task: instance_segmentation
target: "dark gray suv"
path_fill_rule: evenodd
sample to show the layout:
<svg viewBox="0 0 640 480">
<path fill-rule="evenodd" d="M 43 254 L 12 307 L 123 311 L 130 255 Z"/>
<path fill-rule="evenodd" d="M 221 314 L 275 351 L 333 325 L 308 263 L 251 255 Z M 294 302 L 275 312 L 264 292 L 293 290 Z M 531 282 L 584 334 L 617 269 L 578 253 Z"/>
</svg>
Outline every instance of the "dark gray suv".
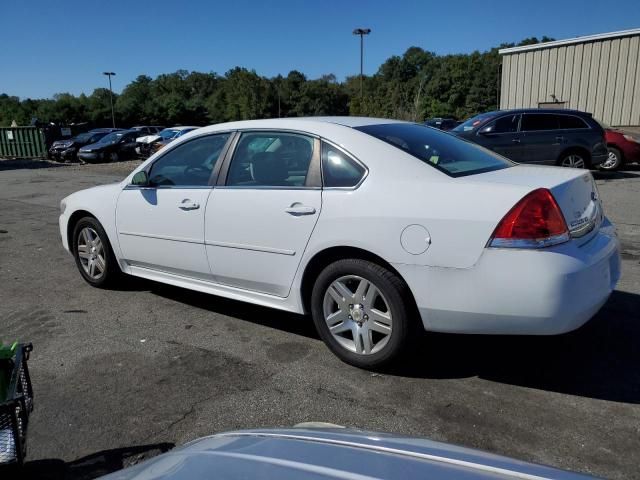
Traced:
<svg viewBox="0 0 640 480">
<path fill-rule="evenodd" d="M 450 132 L 456 135 L 486 147 L 516 162 L 557 165 L 578 168 L 589 168 L 597 166 L 607 159 L 607 150 L 603 129 L 598 122 L 594 120 L 591 114 L 574 110 L 540 109 L 520 109 L 497 111 L 480 114 L 467 120 Z"/>
</svg>

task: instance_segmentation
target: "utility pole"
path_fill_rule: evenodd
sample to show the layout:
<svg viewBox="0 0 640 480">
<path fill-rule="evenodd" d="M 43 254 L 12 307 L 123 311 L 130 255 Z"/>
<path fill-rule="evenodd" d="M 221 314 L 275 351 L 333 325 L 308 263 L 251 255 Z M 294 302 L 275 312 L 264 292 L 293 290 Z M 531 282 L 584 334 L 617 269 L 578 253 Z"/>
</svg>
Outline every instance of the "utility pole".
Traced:
<svg viewBox="0 0 640 480">
<path fill-rule="evenodd" d="M 103 75 L 109 76 L 108 77 L 110 96 L 110 103 L 111 109 L 112 123 L 114 129 L 115 127 L 115 119 L 113 101 L 113 94 L 112 89 L 111 76 L 115 76 L 117 74 L 113 72 L 103 72 Z"/>
<path fill-rule="evenodd" d="M 364 35 L 367 35 L 371 33 L 371 29 L 367 28 L 358 28 L 353 31 L 353 35 L 360 35 L 360 92 L 361 104 L 363 99 L 363 43 Z"/>
</svg>

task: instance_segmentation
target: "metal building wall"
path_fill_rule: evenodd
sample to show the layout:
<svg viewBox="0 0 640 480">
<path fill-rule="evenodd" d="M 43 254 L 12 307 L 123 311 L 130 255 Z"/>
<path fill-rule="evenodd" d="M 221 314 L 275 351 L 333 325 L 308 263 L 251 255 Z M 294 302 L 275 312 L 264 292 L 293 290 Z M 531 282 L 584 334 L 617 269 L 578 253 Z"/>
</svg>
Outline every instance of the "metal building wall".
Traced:
<svg viewBox="0 0 640 480">
<path fill-rule="evenodd" d="M 640 126 L 640 35 L 629 36 L 539 48 L 523 51 L 507 52 L 503 54 L 500 109 L 535 108 L 542 102 L 552 102 L 552 94 L 568 108 L 591 112 L 595 118 L 613 126 Z"/>
</svg>

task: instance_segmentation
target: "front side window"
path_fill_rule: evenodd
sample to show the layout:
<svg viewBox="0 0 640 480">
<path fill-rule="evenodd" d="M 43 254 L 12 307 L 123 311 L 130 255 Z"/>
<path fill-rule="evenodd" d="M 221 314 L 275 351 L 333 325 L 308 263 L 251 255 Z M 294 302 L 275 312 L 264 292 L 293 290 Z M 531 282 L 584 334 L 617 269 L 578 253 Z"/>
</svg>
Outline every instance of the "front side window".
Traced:
<svg viewBox="0 0 640 480">
<path fill-rule="evenodd" d="M 362 126 L 357 129 L 389 144 L 417 158 L 427 164 L 453 177 L 467 176 L 510 167 L 515 164 L 511 161 L 473 143 L 458 138 L 450 134 L 421 125 L 410 123 L 393 123 Z M 387 160 L 393 163 L 393 157 Z"/>
<path fill-rule="evenodd" d="M 179 145 L 165 154 L 152 165 L 149 175 L 150 183 L 155 186 L 207 186 L 212 173 L 218 161 L 230 134 L 225 133 L 196 138 Z"/>
<path fill-rule="evenodd" d="M 481 129 L 481 133 L 515 133 L 518 131 L 518 127 L 520 120 L 520 114 L 515 114 L 513 115 L 508 115 L 501 117 L 490 123 L 486 126 Z"/>
<path fill-rule="evenodd" d="M 340 150 L 328 144 L 323 143 L 322 152 L 322 163 L 323 187 L 355 187 L 362 179 L 366 172 L 365 168 Z"/>
<path fill-rule="evenodd" d="M 523 117 L 521 130 L 526 131 L 539 131 L 554 130 L 558 129 L 558 116 L 551 114 L 525 114 Z"/>
<path fill-rule="evenodd" d="M 245 132 L 241 136 L 230 165 L 226 185 L 231 186 L 256 187 L 300 187 L 305 186 L 313 153 L 314 145 L 314 139 L 304 135 L 281 132 Z"/>
</svg>

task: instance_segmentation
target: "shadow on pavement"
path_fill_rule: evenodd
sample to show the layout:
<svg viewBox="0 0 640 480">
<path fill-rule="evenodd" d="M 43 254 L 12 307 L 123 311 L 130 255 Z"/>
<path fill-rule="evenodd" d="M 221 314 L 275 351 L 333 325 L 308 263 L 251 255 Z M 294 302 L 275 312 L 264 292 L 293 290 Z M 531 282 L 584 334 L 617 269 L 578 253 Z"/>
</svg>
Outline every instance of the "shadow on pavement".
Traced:
<svg viewBox="0 0 640 480">
<path fill-rule="evenodd" d="M 492 381 L 555 392 L 598 399 L 637 404 L 640 400 L 640 295 L 615 291 L 603 309 L 586 325 L 571 333 L 555 336 L 495 336 L 428 334 L 418 349 L 422 351 L 414 353 L 390 374 L 418 378 L 459 378 L 475 376 Z"/>
<path fill-rule="evenodd" d="M 593 177 L 597 180 L 614 180 L 621 179 L 636 178 L 640 177 L 640 165 L 635 164 L 631 165 L 624 165 L 623 170 L 619 170 L 610 172 L 599 170 L 592 170 Z"/>
<path fill-rule="evenodd" d="M 114 472 L 141 462 L 147 459 L 168 451 L 174 447 L 174 443 L 160 443 L 154 444 L 122 448 L 102 451 L 70 462 L 65 462 L 59 459 L 51 459 L 28 461 L 22 466 L 0 467 L 0 478 L 4 479 L 39 480 L 90 480 Z"/>
<path fill-rule="evenodd" d="M 628 403 L 640 403 L 640 295 L 615 290 L 609 300 L 597 315 L 583 327 L 567 334 L 554 336 L 507 336 L 425 333 L 410 353 L 393 367 L 382 373 L 401 377 L 435 379 L 477 377 L 492 381 L 567 394 Z M 154 294 L 201 309 L 276 329 L 315 340 L 319 339 L 311 318 L 140 279 L 130 279 L 130 289 L 147 290 Z"/>
<path fill-rule="evenodd" d="M 0 171 L 30 169 L 56 168 L 66 166 L 62 163 L 58 163 L 44 159 L 18 158 L 20 159 L 0 159 Z"/>
</svg>

